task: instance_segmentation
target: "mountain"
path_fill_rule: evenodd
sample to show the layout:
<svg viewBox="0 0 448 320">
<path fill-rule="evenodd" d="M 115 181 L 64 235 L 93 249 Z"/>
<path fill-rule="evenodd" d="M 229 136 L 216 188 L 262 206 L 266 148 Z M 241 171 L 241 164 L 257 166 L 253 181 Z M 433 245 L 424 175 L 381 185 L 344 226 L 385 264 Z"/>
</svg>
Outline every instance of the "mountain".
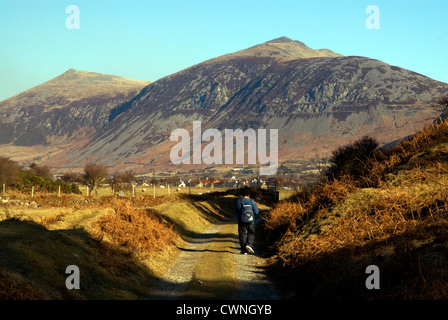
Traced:
<svg viewBox="0 0 448 320">
<path fill-rule="evenodd" d="M 150 170 L 175 171 L 206 167 L 206 165 L 175 166 L 170 159 L 170 151 L 176 142 L 170 141 L 170 133 L 179 127 L 191 131 L 193 121 L 202 121 L 202 131 L 208 128 L 223 129 L 279 129 L 279 162 L 296 161 L 308 161 L 316 155 L 324 157 L 337 147 L 367 135 L 374 137 L 382 144 L 405 137 L 422 128 L 429 120 L 433 120 L 438 114 L 429 105 L 436 97 L 448 93 L 448 84 L 439 82 L 417 73 L 370 58 L 355 56 L 344 56 L 327 49 L 313 50 L 301 42 L 283 37 L 230 54 L 208 60 L 149 84 L 139 83 L 141 91 L 135 86 L 128 95 L 100 107 L 96 100 L 78 101 L 76 105 L 78 118 L 71 116 L 70 120 L 46 122 L 43 116 L 29 122 L 29 127 L 39 128 L 52 147 L 51 137 L 74 133 L 74 129 L 58 130 L 65 123 L 85 124 L 92 129 L 83 140 L 77 136 L 64 146 L 64 152 L 49 151 L 48 147 L 39 151 L 38 159 L 56 168 L 81 167 L 88 161 L 102 162 L 116 169 L 130 169 L 136 172 L 146 172 Z M 47 97 L 49 114 L 55 114 L 60 107 L 57 99 Z M 24 140 L 16 133 L 2 143 L 16 143 Z M 30 95 L 29 106 L 40 103 L 38 99 Z M 98 110 L 99 117 L 94 115 L 90 110 Z M 110 98 L 109 94 L 104 92 L 101 97 Z M 0 110 L 6 109 L 3 101 Z M 107 87 L 110 80 L 103 83 Z M 19 119 L 22 113 L 16 113 Z"/>
<path fill-rule="evenodd" d="M 104 126 L 86 146 L 68 154 L 67 161 L 81 163 L 88 159 L 117 165 L 121 168 L 145 171 L 151 168 L 179 170 L 180 166 L 175 166 L 170 162 L 169 153 L 174 143 L 169 140 L 170 134 L 176 127 L 191 130 L 193 120 L 202 121 L 202 130 L 208 128 L 225 129 L 250 128 L 279 129 L 279 156 L 281 161 L 296 160 L 308 160 L 316 154 L 326 156 L 336 147 L 368 134 L 384 143 L 399 139 L 413 133 L 438 114 L 429 106 L 435 97 L 448 92 L 448 84 L 438 82 L 420 74 L 365 57 L 352 56 L 346 57 L 328 50 L 313 50 L 301 43 L 287 38 L 280 38 L 245 50 L 206 61 L 161 79 L 147 86 L 133 99 L 112 110 L 113 117 L 111 122 Z M 182 168 L 200 167 L 196 165 Z"/>
<path fill-rule="evenodd" d="M 81 140 L 86 140 L 95 132 L 103 127 L 108 121 L 111 109 L 132 98 L 144 87 L 150 82 L 133 80 L 105 74 L 70 69 L 56 78 L 0 102 L 0 143 L 4 154 L 9 154 L 19 150 L 26 154 L 28 150 L 18 147 L 39 147 L 42 152 L 48 154 L 52 148 L 70 142 L 77 146 Z M 9 149 L 5 149 L 8 145 Z"/>
<path fill-rule="evenodd" d="M 209 60 L 214 63 L 217 60 L 233 59 L 236 57 L 252 56 L 253 57 L 265 57 L 276 58 L 276 60 L 291 60 L 303 58 L 328 57 L 334 57 L 343 56 L 328 49 L 322 49 L 314 50 L 307 46 L 302 42 L 285 37 L 281 37 L 276 39 L 233 53 Z"/>
<path fill-rule="evenodd" d="M 54 167 L 66 166 L 66 163 L 58 163 L 54 161 L 58 154 L 64 154 L 68 150 L 72 150 L 85 145 L 96 131 L 101 129 L 109 120 L 110 110 L 119 104 L 132 98 L 144 87 L 150 82 L 133 80 L 106 74 L 70 69 L 59 76 L 44 83 L 0 102 L 0 154 L 7 156 L 25 165 L 31 162 L 44 163 L 51 162 Z"/>
</svg>

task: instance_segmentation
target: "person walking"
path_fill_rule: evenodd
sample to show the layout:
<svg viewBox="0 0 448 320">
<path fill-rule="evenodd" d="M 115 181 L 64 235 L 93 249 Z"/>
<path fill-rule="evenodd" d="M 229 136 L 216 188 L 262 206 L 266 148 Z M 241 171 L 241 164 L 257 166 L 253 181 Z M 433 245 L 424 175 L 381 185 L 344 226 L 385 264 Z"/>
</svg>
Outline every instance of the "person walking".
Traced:
<svg viewBox="0 0 448 320">
<path fill-rule="evenodd" d="M 255 216 L 259 214 L 259 210 L 256 204 L 250 197 L 250 190 L 244 190 L 242 194 L 244 196 L 236 202 L 235 208 L 235 212 L 238 217 L 238 232 L 240 245 L 242 254 L 255 253 L 253 248 L 255 239 Z"/>
</svg>

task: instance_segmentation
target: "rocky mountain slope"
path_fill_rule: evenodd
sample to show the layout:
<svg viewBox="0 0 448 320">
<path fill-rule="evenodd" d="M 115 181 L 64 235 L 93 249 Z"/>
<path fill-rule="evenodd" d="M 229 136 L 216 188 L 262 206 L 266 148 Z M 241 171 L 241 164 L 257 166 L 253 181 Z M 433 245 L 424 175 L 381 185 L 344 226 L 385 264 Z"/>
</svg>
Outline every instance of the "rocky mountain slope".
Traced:
<svg viewBox="0 0 448 320">
<path fill-rule="evenodd" d="M 44 144 L 50 144 L 55 137 L 68 139 L 73 138 L 76 131 L 82 128 L 86 128 L 98 130 L 108 122 L 110 110 L 120 103 L 129 100 L 150 82 L 132 80 L 110 75 L 71 69 L 61 75 L 47 82 L 0 102 L 0 144 L 6 144 L 11 143 L 17 146 L 28 146 Z"/>
<path fill-rule="evenodd" d="M 429 105 L 433 99 L 448 92 L 448 84 L 438 82 L 420 74 L 365 57 L 352 56 L 346 57 L 326 49 L 313 50 L 301 42 L 282 37 L 241 51 L 208 60 L 144 86 L 140 83 L 142 91 L 135 87 L 126 96 L 114 93 L 115 100 L 100 104 L 99 97 L 110 97 L 110 93 L 104 91 L 87 101 L 66 101 L 65 106 L 70 112 L 61 113 L 58 98 L 47 97 L 51 112 L 42 112 L 54 118 L 40 116 L 25 126 L 32 139 L 21 138 L 16 129 L 14 134 L 3 138 L 2 144 L 34 145 L 35 149 L 42 143 L 52 144 L 51 137 L 70 136 L 83 123 L 94 129 L 80 142 L 79 136 L 63 146 L 63 152 L 49 152 L 47 148 L 37 150 L 41 161 L 58 168 L 81 167 L 88 161 L 101 162 L 117 169 L 130 169 L 140 173 L 152 170 L 186 170 L 204 167 L 206 165 L 176 166 L 171 163 L 169 153 L 174 144 L 169 138 L 172 131 L 177 128 L 191 129 L 193 121 L 202 121 L 202 131 L 208 128 L 225 129 L 279 129 L 279 162 L 302 160 L 308 160 L 316 155 L 324 157 L 337 147 L 367 134 L 385 143 L 402 138 L 415 132 L 438 115 Z M 8 131 L 15 119 L 21 119 L 21 112 L 10 115 L 4 101 L 0 105 L 0 110 L 8 116 L 0 118 L 0 130 Z M 28 105 L 38 105 L 31 110 L 44 110 L 40 101 L 27 92 Z"/>
<path fill-rule="evenodd" d="M 168 168 L 178 170 L 183 168 L 171 164 L 169 157 L 169 152 L 174 143 L 169 140 L 170 133 L 177 128 L 191 129 L 192 121 L 202 121 L 202 130 L 209 128 L 223 129 L 251 128 L 279 129 L 279 153 L 281 161 L 308 159 L 316 153 L 323 156 L 339 145 L 368 134 L 384 143 L 398 139 L 410 134 L 421 128 L 428 119 L 433 119 L 437 114 L 428 104 L 437 96 L 448 91 L 448 85 L 438 82 L 416 73 L 375 60 L 358 56 L 345 57 L 328 50 L 312 50 L 300 42 L 283 37 L 242 51 L 213 59 L 181 71 L 148 85 L 135 98 L 113 110 L 113 121 L 104 126 L 91 142 L 81 149 L 70 153 L 69 158 L 71 162 L 80 162 L 89 157 L 101 162 L 118 164 L 129 169 Z"/>
</svg>

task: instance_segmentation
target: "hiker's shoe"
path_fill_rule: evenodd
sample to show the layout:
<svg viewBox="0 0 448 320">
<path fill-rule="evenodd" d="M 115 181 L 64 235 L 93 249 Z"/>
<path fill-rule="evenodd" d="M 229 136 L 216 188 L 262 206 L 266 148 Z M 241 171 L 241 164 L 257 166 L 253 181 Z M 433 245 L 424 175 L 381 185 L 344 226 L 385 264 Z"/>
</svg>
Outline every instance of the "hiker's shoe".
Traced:
<svg viewBox="0 0 448 320">
<path fill-rule="evenodd" d="M 240 250 L 240 254 L 248 255 L 247 254 L 247 252 L 242 250 L 241 252 Z"/>
<path fill-rule="evenodd" d="M 249 253 L 253 254 L 254 252 L 254 251 L 251 246 L 247 245 L 246 244 L 246 249 Z"/>
</svg>

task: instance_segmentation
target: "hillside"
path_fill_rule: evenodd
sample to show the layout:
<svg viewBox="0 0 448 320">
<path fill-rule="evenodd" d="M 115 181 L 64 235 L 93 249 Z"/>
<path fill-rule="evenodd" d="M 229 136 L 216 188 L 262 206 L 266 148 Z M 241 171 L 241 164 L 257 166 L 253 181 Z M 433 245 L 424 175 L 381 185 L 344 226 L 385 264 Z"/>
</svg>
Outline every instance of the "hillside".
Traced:
<svg viewBox="0 0 448 320">
<path fill-rule="evenodd" d="M 354 56 L 346 57 L 327 51 L 313 50 L 302 43 L 285 38 L 280 38 L 245 50 L 206 61 L 161 79 L 147 86 L 133 99 L 112 110 L 112 120 L 99 131 L 92 140 L 81 148 L 68 150 L 66 161 L 72 163 L 81 163 L 89 159 L 140 172 L 151 170 L 174 171 L 205 168 L 206 164 L 177 166 L 171 164 L 169 152 L 175 143 L 169 140 L 170 134 L 175 128 L 183 128 L 191 131 L 193 121 L 201 121 L 203 130 L 214 127 L 222 132 L 226 129 L 279 129 L 279 162 L 289 161 L 308 160 L 317 154 L 323 157 L 337 147 L 364 135 L 372 135 L 383 144 L 402 138 L 420 129 L 438 115 L 429 105 L 433 98 L 448 92 L 448 84 L 438 82 L 419 74 L 369 58 Z"/>
<path fill-rule="evenodd" d="M 307 161 L 316 156 L 324 158 L 334 149 L 365 135 L 373 136 L 383 145 L 414 133 L 438 115 L 430 106 L 434 98 L 448 93 L 448 85 L 408 70 L 366 57 L 343 56 L 328 49 L 313 49 L 299 41 L 281 37 L 245 49 L 208 60 L 151 83 L 135 81 L 107 75 L 71 70 L 50 81 L 0 103 L 0 152 L 19 162 L 34 162 L 51 167 L 54 172 L 61 173 L 68 170 L 79 170 L 89 161 L 101 162 L 114 170 L 131 170 L 137 173 L 160 172 L 164 173 L 205 169 L 206 164 L 175 166 L 170 159 L 170 152 L 175 142 L 169 140 L 171 131 L 178 128 L 191 129 L 193 121 L 202 121 L 202 131 L 212 127 L 222 132 L 226 129 L 279 129 L 279 163 Z M 210 168 L 223 168 L 212 164 Z"/>
<path fill-rule="evenodd" d="M 92 134 L 101 128 L 108 122 L 111 109 L 135 96 L 149 82 L 133 80 L 106 74 L 70 69 L 62 74 L 42 84 L 0 102 L 0 145 L 1 153 L 9 156 L 19 161 L 29 161 L 42 162 L 42 156 L 53 157 L 70 145 L 73 149 L 86 142 Z"/>
<path fill-rule="evenodd" d="M 445 121 L 426 128 L 394 147 L 383 152 L 379 151 L 361 166 L 365 166 L 365 173 L 357 176 L 344 175 L 336 179 L 323 182 L 314 188 L 301 192 L 296 196 L 280 203 L 268 214 L 266 224 L 274 250 L 273 265 L 282 271 L 280 279 L 290 293 L 290 298 L 319 299 L 396 299 L 400 300 L 419 299 L 446 299 L 448 284 L 448 236 L 448 122 Z M 380 270 L 380 290 L 366 290 L 366 267 L 375 264 Z"/>
</svg>

